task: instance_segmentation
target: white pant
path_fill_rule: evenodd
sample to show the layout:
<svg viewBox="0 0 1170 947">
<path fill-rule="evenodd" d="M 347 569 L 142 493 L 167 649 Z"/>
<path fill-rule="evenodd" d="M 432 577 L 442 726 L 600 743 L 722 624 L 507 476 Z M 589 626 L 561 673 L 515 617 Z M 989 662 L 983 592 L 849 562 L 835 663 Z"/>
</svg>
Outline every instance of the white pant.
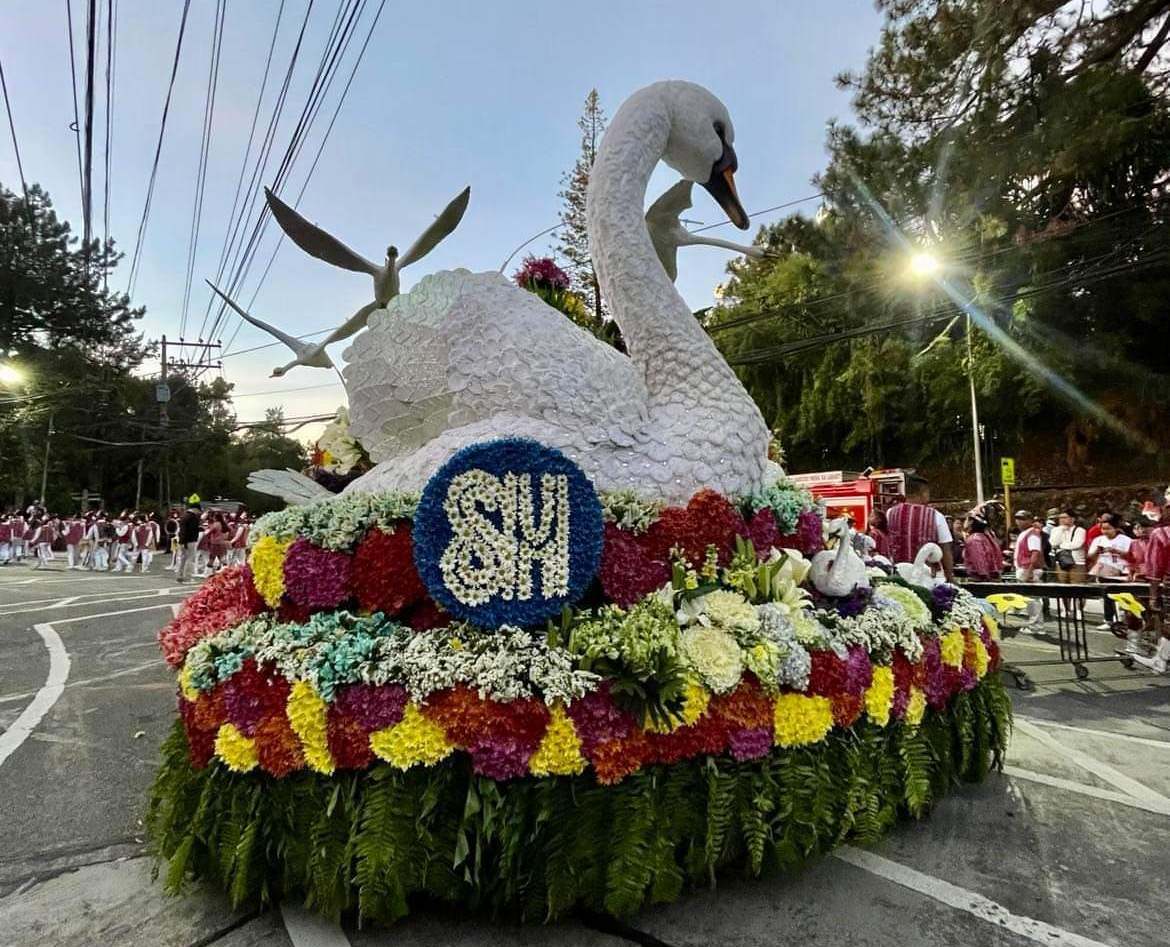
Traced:
<svg viewBox="0 0 1170 947">
<path fill-rule="evenodd" d="M 39 542 L 36 550 L 39 561 L 38 564 L 43 565 L 54 561 L 54 556 L 49 542 Z"/>
<path fill-rule="evenodd" d="M 141 556 L 141 562 L 140 571 L 145 574 L 149 569 L 153 558 L 153 553 L 149 547 L 145 547 L 140 550 Z"/>
<path fill-rule="evenodd" d="M 197 541 L 192 542 L 180 545 L 179 557 L 177 569 L 177 581 L 184 581 L 189 577 L 191 570 L 195 565 L 198 556 Z"/>
<path fill-rule="evenodd" d="M 78 547 L 70 543 L 67 547 L 67 563 L 69 569 L 74 569 L 79 567 L 79 558 L 77 554 Z"/>
<path fill-rule="evenodd" d="M 7 563 L 11 557 L 11 545 L 9 541 L 0 542 L 0 563 Z"/>
<path fill-rule="evenodd" d="M 92 568 L 101 571 L 106 571 L 109 566 L 109 551 L 106 545 L 102 544 L 96 546 L 93 551 L 92 564 Z"/>
<path fill-rule="evenodd" d="M 124 543 L 116 543 L 113 548 L 112 557 L 114 561 L 113 571 L 118 572 L 124 568 L 128 571 L 132 570 L 132 564 L 127 554 L 127 545 Z"/>
</svg>

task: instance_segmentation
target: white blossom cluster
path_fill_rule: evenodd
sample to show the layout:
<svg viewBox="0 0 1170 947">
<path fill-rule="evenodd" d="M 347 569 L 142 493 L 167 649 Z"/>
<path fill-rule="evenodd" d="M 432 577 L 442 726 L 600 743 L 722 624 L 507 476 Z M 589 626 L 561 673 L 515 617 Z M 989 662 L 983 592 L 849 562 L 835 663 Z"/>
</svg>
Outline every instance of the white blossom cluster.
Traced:
<svg viewBox="0 0 1170 947">
<path fill-rule="evenodd" d="M 362 460 L 362 448 L 350 432 L 348 409 L 343 406 L 338 408 L 336 418 L 326 426 L 316 444 L 317 449 L 330 455 L 330 460 L 324 465 L 326 469 L 339 473 L 344 473 L 350 470 Z"/>
<path fill-rule="evenodd" d="M 983 612 L 979 605 L 977 598 L 968 591 L 960 587 L 951 609 L 942 622 L 944 631 L 959 629 L 979 632 L 982 627 Z"/>
<path fill-rule="evenodd" d="M 334 550 L 347 550 L 356 544 L 369 528 L 376 526 L 389 529 L 401 520 L 413 520 L 420 496 L 414 493 L 392 493 L 378 494 L 344 494 L 264 515 L 258 519 L 252 532 L 253 539 L 268 535 L 282 541 L 303 536 L 317 545 Z"/>
<path fill-rule="evenodd" d="M 901 606 L 890 601 L 876 603 L 857 616 L 838 617 L 833 621 L 834 635 L 837 640 L 848 645 L 862 645 L 878 663 L 886 663 L 891 659 L 895 649 L 900 647 L 912 662 L 918 660 L 922 653 L 922 644 L 912 621 Z"/>
<path fill-rule="evenodd" d="M 658 518 L 665 504 L 660 500 L 641 498 L 632 488 L 600 494 L 604 521 L 613 523 L 622 529 L 637 534 L 645 533 Z"/>
</svg>

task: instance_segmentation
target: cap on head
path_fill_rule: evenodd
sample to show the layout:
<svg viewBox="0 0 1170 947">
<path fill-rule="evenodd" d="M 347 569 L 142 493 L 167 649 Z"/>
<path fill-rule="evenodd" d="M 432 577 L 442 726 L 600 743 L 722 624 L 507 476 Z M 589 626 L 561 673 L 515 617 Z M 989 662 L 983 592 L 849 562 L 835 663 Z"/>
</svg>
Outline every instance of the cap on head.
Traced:
<svg viewBox="0 0 1170 947">
<path fill-rule="evenodd" d="M 1024 509 L 1020 509 L 1015 512 L 1014 519 L 1019 520 L 1027 520 L 1029 521 L 1034 519 L 1034 515 L 1029 511 Z"/>
</svg>

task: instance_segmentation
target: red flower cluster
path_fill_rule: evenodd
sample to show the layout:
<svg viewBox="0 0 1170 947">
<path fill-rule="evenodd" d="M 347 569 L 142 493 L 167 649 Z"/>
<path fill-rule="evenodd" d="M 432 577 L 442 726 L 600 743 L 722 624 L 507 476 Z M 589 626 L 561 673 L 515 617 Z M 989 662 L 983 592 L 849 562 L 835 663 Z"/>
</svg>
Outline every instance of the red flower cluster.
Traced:
<svg viewBox="0 0 1170 947">
<path fill-rule="evenodd" d="M 663 510 L 658 519 L 646 533 L 646 546 L 653 558 L 669 562 L 671 550 L 679 550 L 693 568 L 703 565 L 709 546 L 714 546 L 718 553 L 720 565 L 725 565 L 733 554 L 736 535 L 746 534 L 747 527 L 739 513 L 726 497 L 710 489 L 704 489 L 693 496 L 685 508 L 672 507 Z"/>
<path fill-rule="evenodd" d="M 158 633 L 158 640 L 165 659 L 172 668 L 180 667 L 188 650 L 201 640 L 264 611 L 264 606 L 252 583 L 250 570 L 245 566 L 231 566 L 220 571 L 210 578 L 184 602 L 177 616 Z"/>
<path fill-rule="evenodd" d="M 389 615 L 395 615 L 424 598 L 426 591 L 414 564 L 410 523 L 402 523 L 391 532 L 375 528 L 370 530 L 357 546 L 353 559 L 352 582 L 360 606 L 367 611 L 381 611 Z"/>
</svg>

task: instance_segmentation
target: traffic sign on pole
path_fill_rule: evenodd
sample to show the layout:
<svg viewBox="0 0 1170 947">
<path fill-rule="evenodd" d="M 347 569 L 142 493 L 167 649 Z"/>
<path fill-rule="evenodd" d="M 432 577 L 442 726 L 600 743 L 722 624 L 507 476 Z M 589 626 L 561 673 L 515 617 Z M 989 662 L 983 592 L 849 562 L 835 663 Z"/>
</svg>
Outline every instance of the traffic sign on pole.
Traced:
<svg viewBox="0 0 1170 947">
<path fill-rule="evenodd" d="M 1016 484 L 1015 467 L 1014 458 L 1006 457 L 1001 457 L 1001 481 L 1004 486 L 1012 486 Z"/>
</svg>

